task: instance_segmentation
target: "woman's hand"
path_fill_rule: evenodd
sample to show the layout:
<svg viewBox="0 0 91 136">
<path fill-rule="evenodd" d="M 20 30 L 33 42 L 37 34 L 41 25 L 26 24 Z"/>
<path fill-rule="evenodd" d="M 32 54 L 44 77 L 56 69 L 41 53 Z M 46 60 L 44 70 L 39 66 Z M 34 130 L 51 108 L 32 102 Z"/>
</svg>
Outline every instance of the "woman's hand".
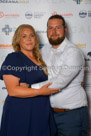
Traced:
<svg viewBox="0 0 91 136">
<path fill-rule="evenodd" d="M 29 88 L 28 87 L 26 83 L 21 86 L 22 84 L 20 86 L 19 80 L 20 82 L 20 79 L 12 75 L 3 75 L 3 78 L 9 95 L 10 96 L 22 98 L 25 98 L 38 96 L 43 95 L 48 95 L 58 92 L 59 89 L 49 88 L 47 87 L 50 85 L 52 84 L 50 83 L 49 83 L 45 85 L 39 89 Z"/>
<path fill-rule="evenodd" d="M 53 83 L 47 83 L 47 84 L 43 86 L 39 89 L 40 93 L 40 95 L 47 95 L 54 94 L 60 91 L 59 90 L 58 88 L 47 88 Z"/>
<path fill-rule="evenodd" d="M 57 88 L 47 88 L 53 83 L 47 83 L 46 85 L 42 86 L 39 90 L 39 94 L 42 95 L 48 95 L 53 94 L 59 92 L 59 89 Z M 20 86 L 27 88 L 29 87 L 29 84 L 25 83 L 20 83 Z"/>
</svg>

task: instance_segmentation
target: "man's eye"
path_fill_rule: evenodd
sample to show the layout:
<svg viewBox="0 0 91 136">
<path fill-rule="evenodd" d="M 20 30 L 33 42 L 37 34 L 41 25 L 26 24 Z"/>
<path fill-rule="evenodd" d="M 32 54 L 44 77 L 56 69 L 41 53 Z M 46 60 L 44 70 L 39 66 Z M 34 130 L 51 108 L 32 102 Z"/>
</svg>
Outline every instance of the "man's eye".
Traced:
<svg viewBox="0 0 91 136">
<path fill-rule="evenodd" d="M 60 27 L 56 27 L 56 29 L 60 29 Z"/>
<path fill-rule="evenodd" d="M 59 27 L 56 27 L 56 29 L 61 29 L 61 26 L 57 26 Z"/>
<path fill-rule="evenodd" d="M 54 28 L 52 27 L 47 28 L 50 30 Z"/>
</svg>

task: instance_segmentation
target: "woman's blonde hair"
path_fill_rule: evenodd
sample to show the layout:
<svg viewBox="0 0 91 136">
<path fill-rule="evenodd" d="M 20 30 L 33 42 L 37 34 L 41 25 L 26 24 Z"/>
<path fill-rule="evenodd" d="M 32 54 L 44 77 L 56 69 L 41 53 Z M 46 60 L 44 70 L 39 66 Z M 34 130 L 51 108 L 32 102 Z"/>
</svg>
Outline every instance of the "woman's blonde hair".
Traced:
<svg viewBox="0 0 91 136">
<path fill-rule="evenodd" d="M 43 60 L 39 50 L 39 40 L 37 35 L 34 29 L 31 25 L 27 24 L 23 24 L 21 25 L 17 28 L 15 32 L 12 40 L 12 44 L 13 48 L 15 51 L 16 52 L 20 51 L 20 36 L 23 29 L 27 28 L 31 29 L 34 33 L 35 37 L 35 46 L 33 50 L 33 52 L 34 56 L 37 61 L 38 62 L 39 62 L 42 67 L 43 70 L 46 75 L 48 75 L 48 72 L 47 71 L 45 62 Z"/>
</svg>

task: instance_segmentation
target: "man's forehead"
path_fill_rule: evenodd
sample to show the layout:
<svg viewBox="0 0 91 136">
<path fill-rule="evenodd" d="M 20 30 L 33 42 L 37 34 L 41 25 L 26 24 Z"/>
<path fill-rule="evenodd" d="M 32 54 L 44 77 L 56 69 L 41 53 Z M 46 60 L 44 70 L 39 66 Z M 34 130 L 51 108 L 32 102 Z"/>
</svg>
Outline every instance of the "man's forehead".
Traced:
<svg viewBox="0 0 91 136">
<path fill-rule="evenodd" d="M 59 24 L 59 25 L 63 23 L 63 20 L 59 19 L 51 19 L 48 21 L 48 25 L 52 25 Z"/>
</svg>

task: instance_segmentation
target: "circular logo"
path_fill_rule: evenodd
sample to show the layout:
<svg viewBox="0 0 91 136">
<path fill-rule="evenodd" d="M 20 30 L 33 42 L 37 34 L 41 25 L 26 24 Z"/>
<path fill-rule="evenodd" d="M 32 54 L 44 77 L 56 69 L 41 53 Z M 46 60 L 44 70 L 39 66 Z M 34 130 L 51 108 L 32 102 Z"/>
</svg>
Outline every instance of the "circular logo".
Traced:
<svg viewBox="0 0 91 136">
<path fill-rule="evenodd" d="M 0 17 L 1 19 L 4 15 L 4 13 L 2 12 L 0 12 Z"/>
<path fill-rule="evenodd" d="M 79 12 L 79 16 L 82 18 L 85 18 L 87 16 L 87 12 L 84 10 L 83 10 Z"/>
<path fill-rule="evenodd" d="M 32 12 L 29 11 L 25 13 L 25 17 L 28 19 L 31 19 L 33 15 L 32 16 Z"/>
</svg>

